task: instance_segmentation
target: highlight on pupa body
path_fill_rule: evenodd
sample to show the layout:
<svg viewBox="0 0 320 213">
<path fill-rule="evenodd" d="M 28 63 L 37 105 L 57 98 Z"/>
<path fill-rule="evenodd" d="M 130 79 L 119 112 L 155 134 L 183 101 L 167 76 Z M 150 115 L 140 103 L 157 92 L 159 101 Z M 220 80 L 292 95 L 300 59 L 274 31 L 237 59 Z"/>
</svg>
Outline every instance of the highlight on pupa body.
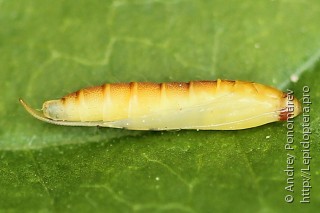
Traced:
<svg viewBox="0 0 320 213">
<path fill-rule="evenodd" d="M 218 79 L 217 81 L 192 81 L 188 83 L 181 82 L 161 83 L 139 82 L 106 84 L 99 86 L 82 89 L 67 95 L 60 99 L 47 101 L 43 105 L 42 111 L 37 111 L 31 108 L 20 98 L 20 101 L 27 111 L 36 118 L 52 124 L 72 126 L 98 126 L 130 129 L 135 130 L 165 130 L 186 129 L 209 130 L 234 130 L 250 128 L 296 116 L 301 112 L 301 106 L 298 100 L 292 96 L 272 87 L 253 82 L 222 80 Z"/>
</svg>

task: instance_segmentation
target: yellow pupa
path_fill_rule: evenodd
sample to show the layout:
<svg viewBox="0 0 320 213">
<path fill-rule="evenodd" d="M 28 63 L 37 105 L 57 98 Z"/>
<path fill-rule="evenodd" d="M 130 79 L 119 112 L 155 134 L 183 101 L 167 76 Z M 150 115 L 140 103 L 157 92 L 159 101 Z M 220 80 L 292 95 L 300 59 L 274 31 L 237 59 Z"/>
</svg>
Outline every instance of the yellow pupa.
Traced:
<svg viewBox="0 0 320 213">
<path fill-rule="evenodd" d="M 54 124 L 72 126 L 96 126 L 122 128 L 137 130 L 163 130 L 186 129 L 211 130 L 234 130 L 250 128 L 277 121 L 297 116 L 301 111 L 301 105 L 295 97 L 288 102 L 287 94 L 277 89 L 257 83 L 241 81 L 219 80 L 215 81 L 192 81 L 188 83 L 160 83 L 138 82 L 105 84 L 101 86 L 85 88 L 65 96 L 61 99 L 48 101 L 43 104 L 42 111 L 37 111 L 28 106 L 23 100 L 19 99 L 27 111 L 37 119 Z"/>
</svg>

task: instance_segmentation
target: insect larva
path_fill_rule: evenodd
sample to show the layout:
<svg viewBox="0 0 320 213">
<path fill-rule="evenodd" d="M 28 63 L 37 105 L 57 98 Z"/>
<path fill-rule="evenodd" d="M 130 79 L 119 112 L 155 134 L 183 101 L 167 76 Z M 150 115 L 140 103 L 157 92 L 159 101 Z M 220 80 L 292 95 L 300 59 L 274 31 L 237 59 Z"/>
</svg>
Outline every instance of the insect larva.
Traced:
<svg viewBox="0 0 320 213">
<path fill-rule="evenodd" d="M 161 130 L 184 129 L 217 130 L 231 130 L 244 129 L 259 126 L 268 123 L 287 119 L 290 109 L 294 109 L 290 116 L 295 117 L 301 112 L 300 102 L 295 98 L 290 102 L 292 106 L 288 106 L 287 94 L 274 88 L 260 84 L 251 82 L 222 80 L 218 79 L 217 81 L 192 81 L 188 83 L 153 83 L 141 82 L 105 84 L 101 86 L 86 88 L 65 96 L 61 99 L 48 101 L 43 104 L 42 112 L 34 110 L 21 100 L 20 101 L 27 111 L 36 118 L 52 124 L 74 126 L 97 126 L 132 129 L 137 130 Z"/>
</svg>

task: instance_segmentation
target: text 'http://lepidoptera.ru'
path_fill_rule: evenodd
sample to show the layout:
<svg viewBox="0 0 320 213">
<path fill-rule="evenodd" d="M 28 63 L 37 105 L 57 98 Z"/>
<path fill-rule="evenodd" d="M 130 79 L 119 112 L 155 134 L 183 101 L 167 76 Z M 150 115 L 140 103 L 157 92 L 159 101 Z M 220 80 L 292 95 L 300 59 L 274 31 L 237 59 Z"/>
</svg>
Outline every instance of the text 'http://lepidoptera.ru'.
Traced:
<svg viewBox="0 0 320 213">
<path fill-rule="evenodd" d="M 218 79 L 217 81 L 192 81 L 188 83 L 178 82 L 162 83 L 139 82 L 106 84 L 99 86 L 86 88 L 67 95 L 60 99 L 47 101 L 44 103 L 41 111 L 37 111 L 28 106 L 24 101 L 20 99 L 21 103 L 30 114 L 40 120 L 53 124 L 71 126 L 97 126 L 129 129 L 134 130 L 165 130 L 186 129 L 209 130 L 236 130 L 249 128 L 297 116 L 301 111 L 301 105 L 295 97 L 272 87 L 253 82 L 222 80 Z"/>
</svg>

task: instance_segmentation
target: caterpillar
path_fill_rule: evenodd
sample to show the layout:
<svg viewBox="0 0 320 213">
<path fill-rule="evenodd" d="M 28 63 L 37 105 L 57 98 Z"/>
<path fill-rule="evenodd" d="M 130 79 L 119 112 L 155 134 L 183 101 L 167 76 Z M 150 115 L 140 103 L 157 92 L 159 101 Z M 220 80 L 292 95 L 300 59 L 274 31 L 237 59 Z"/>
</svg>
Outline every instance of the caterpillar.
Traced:
<svg viewBox="0 0 320 213">
<path fill-rule="evenodd" d="M 252 82 L 224 80 L 219 79 L 215 81 L 192 81 L 188 83 L 181 82 L 157 83 L 144 82 L 116 83 L 82 89 L 67 95 L 60 99 L 47 101 L 44 103 L 41 111 L 34 110 L 21 99 L 21 103 L 30 114 L 39 120 L 58 125 L 75 126 L 97 126 L 129 129 L 134 130 L 165 130 L 186 129 L 209 130 L 236 130 L 250 128 L 281 120 L 287 120 L 289 116 L 295 118 L 301 111 L 301 106 L 298 100 L 294 97 L 289 101 L 286 93 L 272 87 Z"/>
</svg>

